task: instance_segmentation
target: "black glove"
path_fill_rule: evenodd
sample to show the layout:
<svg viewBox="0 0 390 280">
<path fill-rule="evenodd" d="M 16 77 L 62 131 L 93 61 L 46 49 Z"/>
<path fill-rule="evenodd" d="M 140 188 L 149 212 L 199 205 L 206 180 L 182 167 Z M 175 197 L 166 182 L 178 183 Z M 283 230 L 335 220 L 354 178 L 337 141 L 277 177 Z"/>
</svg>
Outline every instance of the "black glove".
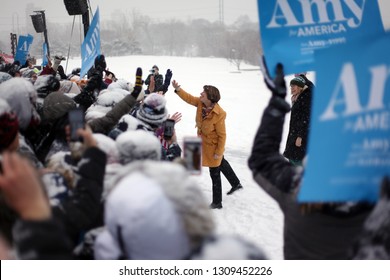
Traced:
<svg viewBox="0 0 390 280">
<path fill-rule="evenodd" d="M 165 79 L 162 89 L 163 93 L 165 94 L 168 90 L 172 76 L 172 71 L 169 69 L 168 69 L 165 75 Z"/>
<path fill-rule="evenodd" d="M 283 65 L 279 62 L 276 66 L 275 73 L 275 77 L 273 80 L 271 77 L 268 70 L 264 56 L 262 56 L 261 65 L 261 70 L 263 74 L 264 78 L 264 80 L 267 86 L 271 91 L 273 95 L 273 96 L 277 96 L 283 98 L 283 100 L 286 96 L 286 84 L 284 78 L 284 74 Z"/>
<path fill-rule="evenodd" d="M 142 68 L 138 67 L 136 71 L 136 78 L 134 88 L 131 94 L 135 99 L 137 99 L 142 89 L 143 82 L 142 77 Z"/>
<path fill-rule="evenodd" d="M 101 72 L 94 69 L 92 72 L 87 84 L 84 89 L 85 89 L 86 92 L 90 92 L 91 93 L 96 89 L 100 90 L 101 88 L 102 81 L 103 77 Z"/>
<path fill-rule="evenodd" d="M 270 101 L 270 106 L 274 107 L 281 111 L 286 113 L 290 111 L 290 105 L 285 101 L 286 93 L 286 84 L 284 78 L 284 73 L 283 66 L 280 62 L 276 65 L 275 74 L 275 78 L 273 79 L 270 77 L 264 56 L 263 55 L 261 63 L 261 71 L 263 72 L 264 80 L 268 88 L 272 93 L 272 97 Z"/>
<path fill-rule="evenodd" d="M 74 101 L 80 105 L 83 109 L 85 112 L 95 101 L 94 95 L 89 92 L 87 92 L 84 88 L 79 94 L 74 97 L 73 98 Z"/>
</svg>

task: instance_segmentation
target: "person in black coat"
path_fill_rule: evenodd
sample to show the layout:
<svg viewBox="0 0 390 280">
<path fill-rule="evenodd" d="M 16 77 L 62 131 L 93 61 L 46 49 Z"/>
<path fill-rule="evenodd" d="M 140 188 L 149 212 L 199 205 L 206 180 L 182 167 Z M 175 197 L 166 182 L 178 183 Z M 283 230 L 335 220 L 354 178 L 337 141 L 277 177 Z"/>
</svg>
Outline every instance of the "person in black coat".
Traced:
<svg viewBox="0 0 390 280">
<path fill-rule="evenodd" d="M 290 85 L 292 96 L 292 102 L 291 115 L 289 127 L 289 132 L 284 153 L 284 156 L 292 163 L 296 165 L 302 165 L 302 162 L 307 152 L 307 147 L 310 123 L 312 92 L 311 87 L 306 85 L 306 80 L 300 76 L 296 76 L 290 81 Z"/>
<path fill-rule="evenodd" d="M 145 94 L 150 94 L 148 93 L 163 91 L 164 80 L 162 75 L 160 74 L 159 73 L 159 67 L 158 69 L 157 65 L 154 65 L 150 71 L 151 72 L 148 76 L 145 81 L 145 85 L 147 85 L 147 90 L 145 90 Z M 154 83 L 152 83 L 152 78 L 154 81 Z"/>
</svg>

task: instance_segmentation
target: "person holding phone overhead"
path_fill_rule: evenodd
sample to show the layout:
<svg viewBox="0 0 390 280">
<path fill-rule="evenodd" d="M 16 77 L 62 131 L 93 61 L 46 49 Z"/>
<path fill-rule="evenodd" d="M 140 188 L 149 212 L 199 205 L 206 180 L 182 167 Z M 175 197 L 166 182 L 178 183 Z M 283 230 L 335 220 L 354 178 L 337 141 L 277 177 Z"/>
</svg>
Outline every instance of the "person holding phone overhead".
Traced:
<svg viewBox="0 0 390 280">
<path fill-rule="evenodd" d="M 197 135 L 202 138 L 202 166 L 209 167 L 210 176 L 212 181 L 212 202 L 209 208 L 216 209 L 222 209 L 222 185 L 220 172 L 222 172 L 231 185 L 231 190 L 226 194 L 231 195 L 236 191 L 243 188 L 239 180 L 234 171 L 228 162 L 224 157 L 225 144 L 226 140 L 226 130 L 225 125 L 226 113 L 218 103 L 220 96 L 219 90 L 215 87 L 210 85 L 205 85 L 199 97 L 193 96 L 182 89 L 178 82 L 174 80 L 172 84 L 178 96 L 187 103 L 197 107 L 196 116 Z"/>
</svg>

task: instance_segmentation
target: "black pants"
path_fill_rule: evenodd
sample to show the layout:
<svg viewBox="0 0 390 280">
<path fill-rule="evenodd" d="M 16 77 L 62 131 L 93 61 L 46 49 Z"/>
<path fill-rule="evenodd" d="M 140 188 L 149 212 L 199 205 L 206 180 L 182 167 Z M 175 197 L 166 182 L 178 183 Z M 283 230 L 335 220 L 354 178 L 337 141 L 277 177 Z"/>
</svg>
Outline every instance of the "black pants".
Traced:
<svg viewBox="0 0 390 280">
<path fill-rule="evenodd" d="M 223 156 L 220 166 L 216 167 L 209 167 L 210 176 L 212 181 L 212 202 L 215 203 L 221 203 L 222 201 L 222 189 L 221 176 L 220 172 L 224 173 L 223 174 L 229 182 L 232 187 L 236 187 L 241 182 L 238 178 L 230 165 L 226 159 Z"/>
</svg>

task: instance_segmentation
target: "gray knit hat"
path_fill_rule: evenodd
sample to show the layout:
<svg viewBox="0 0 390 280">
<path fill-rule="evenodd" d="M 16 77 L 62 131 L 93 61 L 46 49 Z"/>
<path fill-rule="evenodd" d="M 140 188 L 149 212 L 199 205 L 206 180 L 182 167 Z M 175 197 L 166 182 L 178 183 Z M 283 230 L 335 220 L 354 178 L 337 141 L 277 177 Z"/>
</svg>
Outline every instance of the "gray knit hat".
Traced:
<svg viewBox="0 0 390 280">
<path fill-rule="evenodd" d="M 136 114 L 136 118 L 152 126 L 160 126 L 166 120 L 168 116 L 168 112 L 166 108 L 166 101 L 165 97 L 157 93 L 151 93 L 146 97 L 144 101 L 141 105 Z"/>
</svg>

